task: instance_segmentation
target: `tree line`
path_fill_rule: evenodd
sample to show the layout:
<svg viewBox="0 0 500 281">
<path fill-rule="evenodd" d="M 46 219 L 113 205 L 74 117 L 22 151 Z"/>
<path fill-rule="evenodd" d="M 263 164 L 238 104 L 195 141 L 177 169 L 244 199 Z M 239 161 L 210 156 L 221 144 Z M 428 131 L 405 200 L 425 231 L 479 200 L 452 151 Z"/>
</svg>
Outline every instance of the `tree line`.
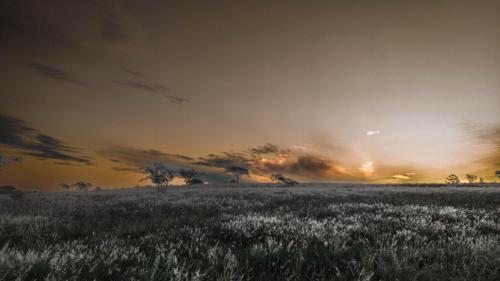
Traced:
<svg viewBox="0 0 500 281">
<path fill-rule="evenodd" d="M 181 178 L 187 186 L 197 185 L 206 183 L 201 178 L 206 174 L 192 168 L 190 169 L 171 170 L 161 162 L 154 162 L 151 166 L 143 168 L 142 171 L 147 176 L 139 181 L 149 181 L 156 186 L 157 192 L 165 191 L 171 181 L 177 178 Z M 250 177 L 250 172 L 246 167 L 233 165 L 224 168 L 225 172 L 234 175 L 232 179 L 225 183 L 239 183 L 242 177 Z M 93 186 L 90 182 L 79 181 L 73 184 L 62 183 L 58 185 L 65 191 L 69 191 L 74 188 L 77 191 L 84 192 L 89 191 Z M 285 186 L 292 186 L 298 184 L 298 181 L 287 177 L 279 173 L 273 173 L 270 177 L 271 181 L 283 184 Z M 22 158 L 16 156 L 8 157 L 0 154 L 0 172 L 4 166 L 13 163 L 18 163 L 22 161 Z M 465 178 L 468 184 L 484 184 L 486 178 L 472 174 L 466 174 Z M 455 174 L 450 174 L 445 179 L 445 183 L 452 185 L 457 185 L 462 183 L 459 177 Z M 495 176 L 500 178 L 500 170 L 495 170 Z M 102 189 L 96 185 L 93 190 L 98 191 Z"/>
<path fill-rule="evenodd" d="M 481 176 L 479 176 L 472 174 L 466 174 L 465 178 L 468 184 L 482 184 L 486 183 L 485 178 Z M 449 174 L 445 179 L 445 183 L 452 185 L 456 185 L 462 183 L 459 177 L 455 174 Z M 495 172 L 495 176 L 499 178 L 500 178 L 500 171 L 498 170 L 496 171 Z"/>
<path fill-rule="evenodd" d="M 158 192 L 162 192 L 166 190 L 170 182 L 176 178 L 182 178 L 187 186 L 200 184 L 204 184 L 204 181 L 200 177 L 206 174 L 193 169 L 182 169 L 176 172 L 176 171 L 171 170 L 161 162 L 157 162 L 152 165 L 143 169 L 143 172 L 148 175 L 140 181 L 149 181 L 155 185 Z M 242 176 L 250 177 L 249 169 L 241 166 L 229 166 L 225 168 L 226 172 L 231 174 L 235 177 L 227 183 L 239 183 Z M 298 181 L 286 177 L 281 174 L 272 174 L 270 179 L 275 182 L 280 182 L 286 186 L 290 186 L 298 184 Z"/>
</svg>

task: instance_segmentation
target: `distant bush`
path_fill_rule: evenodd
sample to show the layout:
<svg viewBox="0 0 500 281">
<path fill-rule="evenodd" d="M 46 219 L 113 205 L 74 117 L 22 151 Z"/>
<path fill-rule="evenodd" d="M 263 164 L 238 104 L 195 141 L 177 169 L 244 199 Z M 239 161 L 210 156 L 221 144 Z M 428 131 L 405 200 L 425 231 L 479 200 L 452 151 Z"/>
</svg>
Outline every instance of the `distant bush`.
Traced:
<svg viewBox="0 0 500 281">
<path fill-rule="evenodd" d="M 193 179 L 192 179 L 188 181 L 188 185 L 200 185 L 204 184 L 204 181 L 200 179 L 196 178 L 195 178 Z"/>
<path fill-rule="evenodd" d="M 148 180 L 155 184 L 158 192 L 164 192 L 168 186 L 169 182 L 173 180 L 177 175 L 161 162 L 155 162 L 149 167 L 143 168 L 143 173 L 148 175 L 140 181 L 144 181 Z"/>
<path fill-rule="evenodd" d="M 184 181 L 186 185 L 199 184 L 201 183 L 197 181 L 201 181 L 202 184 L 204 182 L 196 177 L 198 177 L 199 176 L 203 174 L 194 169 L 181 169 L 178 173 L 178 177 L 182 178 Z"/>
<path fill-rule="evenodd" d="M 83 192 L 87 192 L 92 185 L 91 183 L 82 181 L 79 181 L 72 185 L 76 187 L 78 191 Z"/>
<path fill-rule="evenodd" d="M 14 192 L 16 190 L 14 186 L 6 185 L 8 186 L 0 186 L 0 194 L 8 194 Z"/>
<path fill-rule="evenodd" d="M 11 199 L 13 199 L 15 201 L 23 201 L 25 198 L 25 193 L 21 191 L 16 191 L 18 190 L 14 191 L 10 194 Z"/>
<path fill-rule="evenodd" d="M 484 184 L 485 182 L 485 181 L 484 177 L 479 177 L 479 182 L 480 184 Z"/>
<path fill-rule="evenodd" d="M 466 176 L 467 181 L 471 184 L 475 183 L 478 177 L 476 175 L 468 174 Z"/>
<path fill-rule="evenodd" d="M 294 180 L 295 179 L 288 178 L 282 175 L 283 174 L 276 173 L 278 174 L 272 174 L 270 178 L 272 181 L 281 183 L 285 185 L 286 186 L 293 186 L 298 184 L 298 181 Z"/>
<path fill-rule="evenodd" d="M 241 176 L 245 175 L 249 177 L 250 176 L 249 171 L 246 167 L 238 166 L 228 166 L 230 167 L 226 167 L 225 170 L 226 172 L 234 175 L 234 179 L 231 180 L 230 183 L 239 183 L 240 181 Z"/>
<path fill-rule="evenodd" d="M 445 180 L 446 183 L 449 184 L 459 184 L 460 182 L 460 180 L 458 176 L 454 174 L 450 174 Z"/>
</svg>

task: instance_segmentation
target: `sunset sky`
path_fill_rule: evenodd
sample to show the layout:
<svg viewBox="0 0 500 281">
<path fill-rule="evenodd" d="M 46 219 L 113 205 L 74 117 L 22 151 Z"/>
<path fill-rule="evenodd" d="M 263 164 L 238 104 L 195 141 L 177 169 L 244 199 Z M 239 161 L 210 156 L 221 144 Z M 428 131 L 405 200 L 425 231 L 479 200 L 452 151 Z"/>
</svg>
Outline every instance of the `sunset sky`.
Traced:
<svg viewBox="0 0 500 281">
<path fill-rule="evenodd" d="M 500 169 L 500 1 L 435 1 L 344 0 L 340 1 L 135 1 L 0 0 L 0 155 L 22 156 L 22 162 L 5 165 L 0 172 L 0 185 L 12 185 L 27 190 L 57 190 L 57 183 L 84 180 L 106 188 L 143 185 L 138 169 L 160 160 L 172 169 L 193 168 L 206 172 L 204 180 L 214 183 L 230 180 L 223 167 L 241 164 L 251 171 L 246 181 L 267 181 L 270 174 L 278 172 L 301 181 L 378 182 L 442 182 L 450 172 L 462 177 L 471 172 L 493 182 L 494 171 Z"/>
</svg>

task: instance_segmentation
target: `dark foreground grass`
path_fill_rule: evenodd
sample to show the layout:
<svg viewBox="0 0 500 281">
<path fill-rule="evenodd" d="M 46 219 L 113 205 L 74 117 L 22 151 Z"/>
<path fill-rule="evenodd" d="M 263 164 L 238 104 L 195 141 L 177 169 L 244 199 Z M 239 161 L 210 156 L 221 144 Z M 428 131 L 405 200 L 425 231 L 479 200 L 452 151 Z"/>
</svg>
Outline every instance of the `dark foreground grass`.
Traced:
<svg viewBox="0 0 500 281">
<path fill-rule="evenodd" d="M 475 189 L 459 190 L 423 189 L 400 192 L 381 188 L 372 190 L 336 187 L 306 190 L 297 187 L 286 192 L 271 189 L 235 190 L 171 190 L 165 194 L 142 191 L 105 192 L 82 194 L 28 194 L 23 201 L 15 201 L 8 197 L 0 197 L 0 280 L 500 280 L 500 192 Z"/>
</svg>

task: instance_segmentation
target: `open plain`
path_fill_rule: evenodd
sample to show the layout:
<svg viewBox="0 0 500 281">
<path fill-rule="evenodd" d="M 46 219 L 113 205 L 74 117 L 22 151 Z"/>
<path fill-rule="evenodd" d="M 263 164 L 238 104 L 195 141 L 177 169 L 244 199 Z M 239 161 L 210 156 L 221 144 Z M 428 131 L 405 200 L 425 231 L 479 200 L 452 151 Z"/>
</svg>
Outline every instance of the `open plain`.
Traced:
<svg viewBox="0 0 500 281">
<path fill-rule="evenodd" d="M 135 189 L 112 191 L 56 193 L 26 193 L 26 197 L 14 199 L 6 195 L 0 195 L 0 280 L 500 280 L 500 187 L 493 185 L 486 187 L 342 185 L 310 184 L 289 188 L 274 186 L 172 187 L 163 194 L 150 189 Z"/>
</svg>

